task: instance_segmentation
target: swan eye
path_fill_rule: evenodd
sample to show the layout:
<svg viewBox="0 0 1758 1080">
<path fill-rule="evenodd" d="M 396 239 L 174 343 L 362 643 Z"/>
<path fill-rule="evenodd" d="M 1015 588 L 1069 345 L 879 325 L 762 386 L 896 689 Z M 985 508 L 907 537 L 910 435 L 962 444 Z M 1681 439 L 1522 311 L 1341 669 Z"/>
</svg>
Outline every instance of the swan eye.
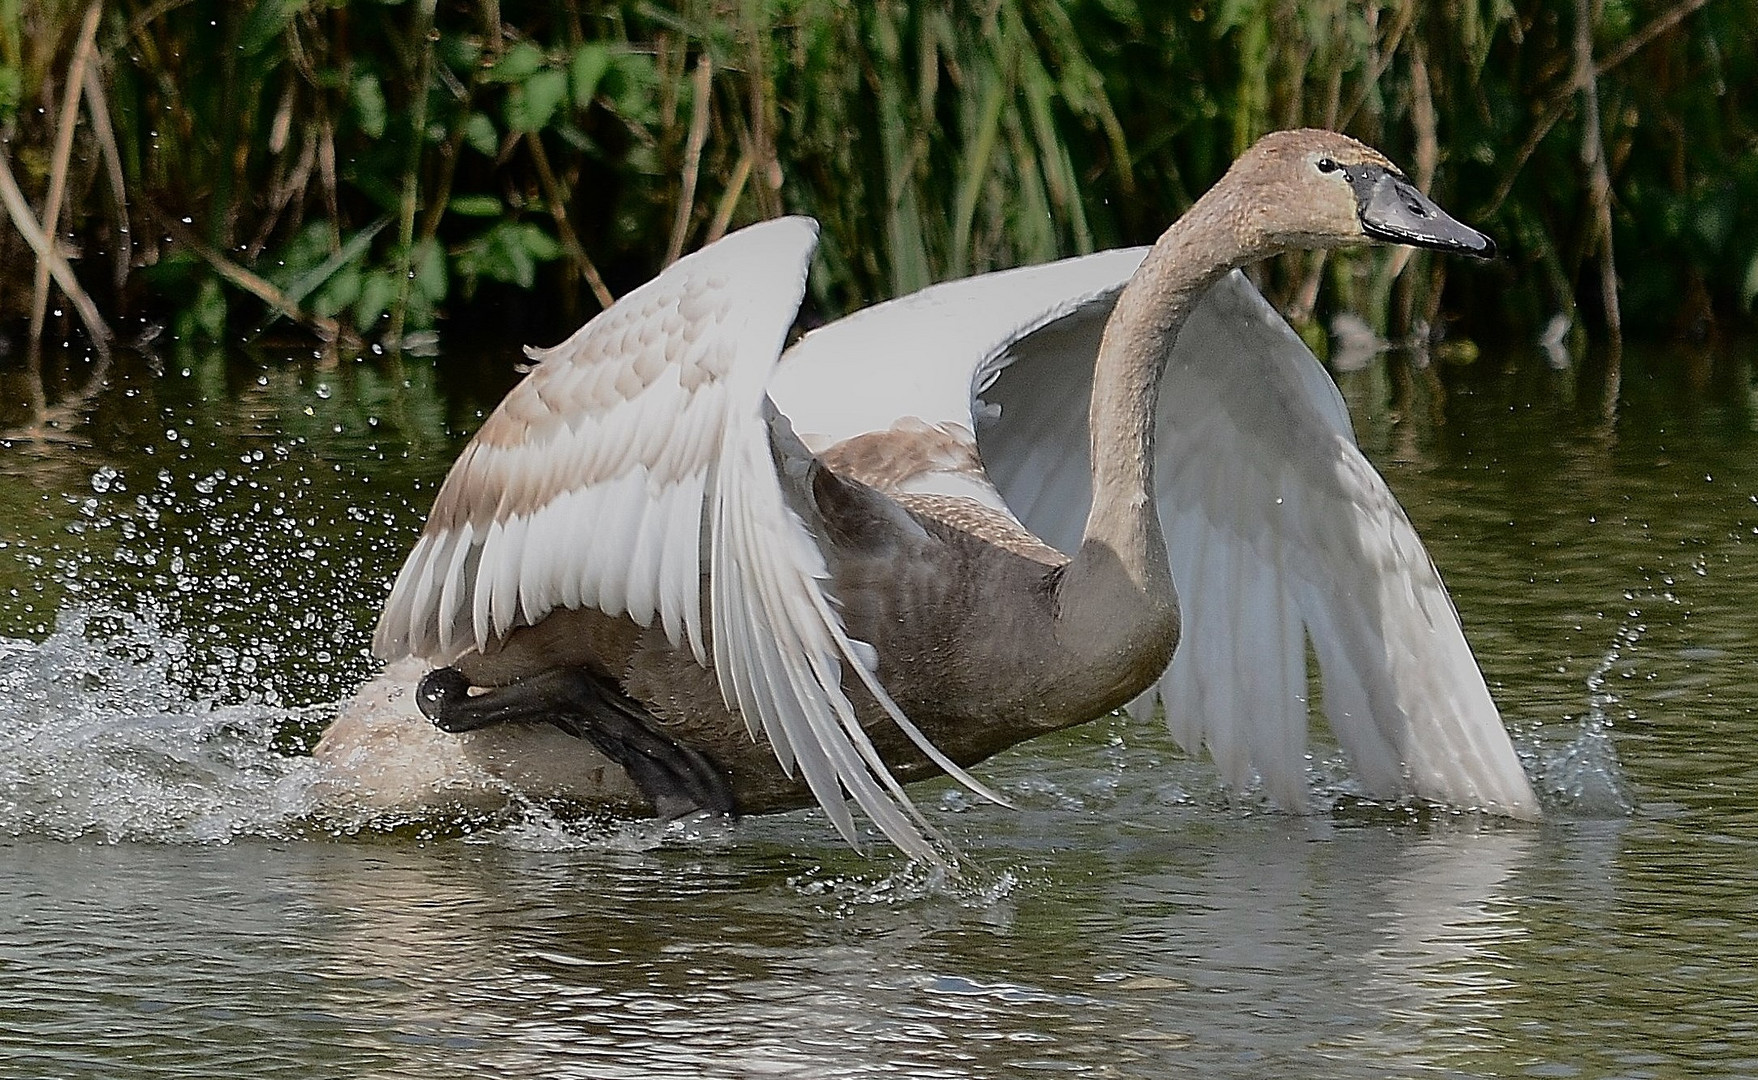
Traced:
<svg viewBox="0 0 1758 1080">
<path fill-rule="evenodd" d="M 1315 167 L 1322 173 L 1330 173 L 1338 170 L 1340 167 L 1335 161 L 1327 157 L 1316 160 Z"/>
</svg>

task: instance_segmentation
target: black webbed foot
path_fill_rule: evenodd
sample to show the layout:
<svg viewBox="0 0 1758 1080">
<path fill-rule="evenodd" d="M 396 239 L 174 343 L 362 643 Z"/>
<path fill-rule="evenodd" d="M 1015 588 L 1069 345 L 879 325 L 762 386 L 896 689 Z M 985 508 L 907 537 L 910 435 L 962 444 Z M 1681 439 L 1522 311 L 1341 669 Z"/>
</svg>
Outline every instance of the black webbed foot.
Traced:
<svg viewBox="0 0 1758 1080">
<path fill-rule="evenodd" d="M 467 708 L 470 684 L 465 676 L 455 668 L 445 667 L 429 671 L 418 684 L 416 695 L 417 704 L 424 716 L 442 730 L 455 733 L 470 730 L 485 724 L 472 722 L 472 715 Z"/>
<path fill-rule="evenodd" d="M 465 732 L 507 722 L 547 722 L 589 742 L 622 767 L 654 807 L 657 816 L 667 821 L 703 810 L 732 817 L 737 811 L 731 788 L 722 772 L 708 757 L 663 735 L 654 719 L 640 703 L 622 693 L 613 681 L 580 668 L 556 669 L 474 695 L 464 674 L 450 667 L 431 670 L 419 684 L 416 697 L 422 713 L 444 731 Z"/>
</svg>

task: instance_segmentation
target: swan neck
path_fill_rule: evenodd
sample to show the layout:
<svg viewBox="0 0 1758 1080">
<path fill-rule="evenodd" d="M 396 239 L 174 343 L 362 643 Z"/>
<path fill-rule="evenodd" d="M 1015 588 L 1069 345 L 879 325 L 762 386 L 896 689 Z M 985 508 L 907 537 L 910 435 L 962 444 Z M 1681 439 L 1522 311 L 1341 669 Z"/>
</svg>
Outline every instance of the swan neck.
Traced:
<svg viewBox="0 0 1758 1080">
<path fill-rule="evenodd" d="M 1089 416 L 1093 498 L 1082 547 L 1083 562 L 1119 568 L 1143 595 L 1171 594 L 1170 572 L 1154 492 L 1154 426 L 1161 378 L 1180 330 L 1206 291 L 1225 273 L 1268 252 L 1250 235 L 1224 182 L 1205 195 L 1160 237 L 1119 297 L 1103 335 L 1095 369 L 1094 392 Z"/>
</svg>

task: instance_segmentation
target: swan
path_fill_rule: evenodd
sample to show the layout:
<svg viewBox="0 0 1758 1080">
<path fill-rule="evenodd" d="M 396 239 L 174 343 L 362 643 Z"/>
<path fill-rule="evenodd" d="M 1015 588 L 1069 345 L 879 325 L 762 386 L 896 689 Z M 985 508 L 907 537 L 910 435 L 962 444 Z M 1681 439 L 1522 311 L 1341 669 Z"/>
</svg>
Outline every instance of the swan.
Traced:
<svg viewBox="0 0 1758 1080">
<path fill-rule="evenodd" d="M 1336 385 L 1237 268 L 1289 250 L 1400 243 L 1488 258 L 1494 242 L 1445 214 L 1380 153 L 1337 132 L 1303 129 L 1264 136 L 1153 245 L 954 281 L 853 314 L 782 349 L 801 300 L 818 227 L 798 216 L 747 227 L 676 263 L 536 360 L 458 457 L 384 606 L 373 649 L 395 666 L 376 704 L 343 713 L 315 755 L 392 801 L 455 796 L 486 778 L 668 817 L 702 809 L 755 814 L 816 803 L 857 847 L 856 807 L 904 853 L 937 861 L 933 831 L 902 785 L 942 771 L 994 799 L 964 768 L 1024 740 L 1129 707 L 1138 716 L 1162 706 L 1174 734 L 1191 751 L 1206 746 L 1229 785 L 1257 784 L 1283 808 L 1306 809 L 1307 641 L 1318 659 L 1326 717 L 1363 791 L 1534 819 L 1539 808 L 1436 570 L 1402 509 L 1358 449 Z"/>
</svg>

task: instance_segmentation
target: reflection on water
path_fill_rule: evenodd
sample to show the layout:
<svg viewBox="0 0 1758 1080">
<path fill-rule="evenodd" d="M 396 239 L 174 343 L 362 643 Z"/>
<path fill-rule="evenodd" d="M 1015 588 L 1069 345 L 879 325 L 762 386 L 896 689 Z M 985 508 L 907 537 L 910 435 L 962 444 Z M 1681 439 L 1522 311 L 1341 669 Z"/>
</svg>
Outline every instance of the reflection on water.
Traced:
<svg viewBox="0 0 1758 1080">
<path fill-rule="evenodd" d="M 1537 828 L 1351 802 L 1338 764 L 1319 755 L 1314 777 L 1341 797 L 1332 815 L 1293 819 L 1220 789 L 1208 764 L 1182 757 L 1163 734 L 1114 719 L 1012 752 L 984 769 L 1021 807 L 1007 812 L 942 786 L 919 795 L 973 862 L 959 881 L 845 850 L 816 814 L 721 827 L 561 823 L 539 811 L 375 834 L 324 813 L 303 748 L 370 664 L 364 650 L 373 612 L 458 441 L 506 382 L 501 370 L 479 391 L 441 386 L 428 366 L 260 367 L 209 359 L 156 377 L 126 370 L 72 439 L 0 449 L 0 1076 L 996 1076 L 1049 1071 L 1101 1076 L 1758 1076 L 1758 772 L 1751 664 L 1758 651 L 1758 437 L 1750 370 L 1729 361 L 1692 384 L 1662 358 L 1626 373 L 1624 414 L 1609 428 L 1546 366 L 1435 382 L 1379 361 L 1342 379 L 1363 437 L 1428 540 L 1550 815 Z"/>
<path fill-rule="evenodd" d="M 1524 932 L 1500 888 L 1531 847 L 1528 836 L 1487 834 L 1417 841 L 1378 829 L 1330 832 L 1287 820 L 1235 818 L 1232 840 L 1186 822 L 1172 869 L 1146 851 L 1103 874 L 1040 866 L 1046 878 L 977 904 L 947 888 L 826 909 L 810 884 L 823 866 L 784 849 L 613 855 L 598 851 L 533 854 L 496 845 L 246 844 L 191 849 L 15 843 L 7 852 L 14 908 L 0 960 L 27 997 L 5 1011 L 8 1059 L 53 1074 L 250 1074 L 325 1065 L 346 1075 L 439 1076 L 463 1067 L 485 1075 L 628 1077 L 730 1075 L 988 1075 L 1031 1067 L 1115 1075 L 1159 1075 L 1188 1066 L 1235 1076 L 1324 1061 L 1324 1075 L 1369 1076 L 1502 1045 L 1492 1026 L 1518 995 L 1506 947 Z M 844 893 L 883 891 L 877 869 L 856 866 L 867 878 Z"/>
</svg>

